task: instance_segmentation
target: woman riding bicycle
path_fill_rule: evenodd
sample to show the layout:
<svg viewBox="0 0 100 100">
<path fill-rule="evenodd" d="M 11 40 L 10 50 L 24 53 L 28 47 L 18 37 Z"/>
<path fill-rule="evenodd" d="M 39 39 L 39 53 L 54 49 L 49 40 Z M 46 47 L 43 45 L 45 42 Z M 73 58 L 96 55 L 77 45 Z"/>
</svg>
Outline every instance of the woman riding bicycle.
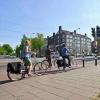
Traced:
<svg viewBox="0 0 100 100">
<path fill-rule="evenodd" d="M 28 74 L 29 76 L 33 74 L 31 72 L 32 68 L 31 55 L 30 42 L 29 40 L 26 40 L 22 51 L 24 64 L 27 68 L 28 70 Z"/>
</svg>

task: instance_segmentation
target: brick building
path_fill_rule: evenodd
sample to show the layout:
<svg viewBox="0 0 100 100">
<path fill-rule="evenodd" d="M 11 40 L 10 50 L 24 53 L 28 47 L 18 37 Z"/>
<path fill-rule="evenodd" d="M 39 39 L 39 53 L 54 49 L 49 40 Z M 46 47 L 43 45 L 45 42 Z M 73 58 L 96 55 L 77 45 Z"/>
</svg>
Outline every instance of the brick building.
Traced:
<svg viewBox="0 0 100 100">
<path fill-rule="evenodd" d="M 68 31 L 62 29 L 62 26 L 59 26 L 59 29 L 57 33 L 53 33 L 53 34 L 50 38 L 48 35 L 47 39 L 48 43 L 50 46 L 52 50 L 54 50 L 58 47 L 62 45 L 64 43 L 68 49 L 69 49 L 72 54 L 77 55 L 81 55 L 83 50 L 87 56 L 88 55 L 91 54 L 91 40 L 88 36 L 87 38 L 87 34 L 83 35 L 76 33 L 76 31 L 72 32 Z"/>
</svg>

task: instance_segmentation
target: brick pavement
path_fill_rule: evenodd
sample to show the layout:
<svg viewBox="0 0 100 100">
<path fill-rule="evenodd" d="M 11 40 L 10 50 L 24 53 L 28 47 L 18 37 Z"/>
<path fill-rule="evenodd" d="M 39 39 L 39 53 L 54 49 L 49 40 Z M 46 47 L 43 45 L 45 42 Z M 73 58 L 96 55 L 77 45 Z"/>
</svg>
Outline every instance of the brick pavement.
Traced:
<svg viewBox="0 0 100 100">
<path fill-rule="evenodd" d="M 50 73 L 45 75 L 40 76 L 36 76 L 28 78 L 23 79 L 23 80 L 11 82 L 7 80 L 6 74 L 2 72 L 2 73 L 0 72 L 1 75 L 0 76 L 4 75 L 5 76 L 1 79 L 0 80 L 1 85 L 0 86 L 0 100 L 36 100 L 93 100 L 89 97 L 92 97 L 100 93 L 100 60 L 98 63 L 98 66 L 94 66 L 94 62 L 87 62 L 85 68 L 81 68 L 74 70 L 68 70 L 65 72 L 55 72 L 51 74 Z M 100 99 L 95 99 L 98 100 Z"/>
</svg>

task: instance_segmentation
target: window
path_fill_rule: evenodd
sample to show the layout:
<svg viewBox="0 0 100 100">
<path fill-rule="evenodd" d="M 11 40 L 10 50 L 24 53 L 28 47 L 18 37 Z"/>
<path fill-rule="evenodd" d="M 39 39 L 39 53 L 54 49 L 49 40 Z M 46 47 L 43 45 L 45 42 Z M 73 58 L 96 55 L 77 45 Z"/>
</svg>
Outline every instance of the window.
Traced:
<svg viewBox="0 0 100 100">
<path fill-rule="evenodd" d="M 66 35 L 67 38 L 70 38 L 70 35 Z"/>
<path fill-rule="evenodd" d="M 62 39 L 62 42 L 65 42 L 65 39 Z"/>
<path fill-rule="evenodd" d="M 71 40 L 70 38 L 70 42 L 73 42 L 72 38 Z"/>
<path fill-rule="evenodd" d="M 59 35 L 57 37 L 59 40 Z"/>
<path fill-rule="evenodd" d="M 70 39 L 74 38 L 72 37 L 74 36 L 70 35 Z"/>
<path fill-rule="evenodd" d="M 67 42 L 70 42 L 70 39 L 67 39 Z"/>
<path fill-rule="evenodd" d="M 63 34 L 62 37 L 65 38 L 65 34 Z"/>
</svg>

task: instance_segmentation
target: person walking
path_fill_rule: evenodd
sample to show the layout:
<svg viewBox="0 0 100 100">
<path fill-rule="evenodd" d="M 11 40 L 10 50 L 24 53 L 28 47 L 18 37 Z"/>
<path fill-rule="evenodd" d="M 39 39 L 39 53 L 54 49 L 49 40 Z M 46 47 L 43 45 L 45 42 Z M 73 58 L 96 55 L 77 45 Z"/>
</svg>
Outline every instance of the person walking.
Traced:
<svg viewBox="0 0 100 100">
<path fill-rule="evenodd" d="M 66 67 L 70 67 L 69 68 L 71 67 L 71 63 L 69 55 L 70 53 L 68 49 L 66 47 L 64 43 L 62 46 L 61 53 L 63 60 L 64 64 L 63 69 L 65 70 Z M 68 65 L 66 62 L 66 58 L 68 61 Z"/>
</svg>

